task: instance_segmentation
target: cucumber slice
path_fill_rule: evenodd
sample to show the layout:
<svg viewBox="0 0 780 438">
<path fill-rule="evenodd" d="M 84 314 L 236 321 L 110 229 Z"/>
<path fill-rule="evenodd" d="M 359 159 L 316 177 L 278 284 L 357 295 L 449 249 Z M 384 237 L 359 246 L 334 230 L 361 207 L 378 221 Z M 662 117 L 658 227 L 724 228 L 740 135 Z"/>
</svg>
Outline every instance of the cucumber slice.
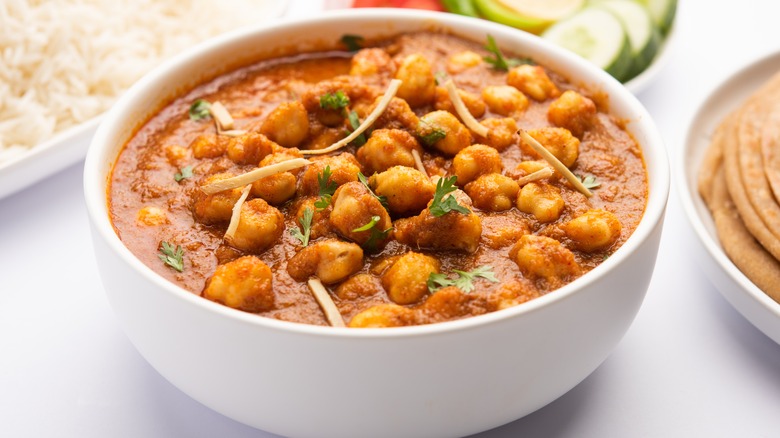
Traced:
<svg viewBox="0 0 780 438">
<path fill-rule="evenodd" d="M 646 7 L 654 23 L 662 34 L 666 35 L 669 31 L 673 23 L 676 14 L 677 4 L 677 0 L 637 0 Z"/>
<path fill-rule="evenodd" d="M 573 52 L 578 54 L 609 73 L 618 80 L 625 80 L 632 64 L 631 46 L 627 35 L 620 21 L 611 13 L 604 9 L 596 7 L 589 7 L 567 19 L 558 22 L 543 33 L 542 37 Z"/>
<path fill-rule="evenodd" d="M 632 1 L 618 0 L 605 0 L 598 3 L 598 6 L 607 9 L 617 17 L 623 25 L 630 42 L 633 60 L 631 68 L 627 74 L 626 80 L 630 79 L 642 72 L 651 63 L 659 48 L 662 38 L 659 32 L 655 27 L 646 9 L 639 4 Z"/>
<path fill-rule="evenodd" d="M 473 0 L 474 4 L 481 15 L 488 20 L 503 24 L 537 34 L 547 27 L 552 24 L 551 20 L 520 15 L 497 0 Z"/>
</svg>

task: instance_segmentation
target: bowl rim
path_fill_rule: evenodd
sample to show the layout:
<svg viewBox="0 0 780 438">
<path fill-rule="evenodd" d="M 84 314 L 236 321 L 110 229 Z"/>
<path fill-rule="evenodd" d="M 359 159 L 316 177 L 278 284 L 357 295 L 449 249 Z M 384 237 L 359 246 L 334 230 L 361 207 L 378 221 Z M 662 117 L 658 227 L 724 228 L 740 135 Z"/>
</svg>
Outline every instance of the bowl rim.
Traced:
<svg viewBox="0 0 780 438">
<path fill-rule="evenodd" d="M 702 133 L 697 130 L 707 117 L 707 112 L 717 105 L 717 100 L 728 91 L 744 83 L 746 77 L 763 65 L 768 64 L 780 66 L 780 51 L 773 51 L 755 58 L 739 68 L 729 73 L 719 81 L 716 87 L 710 91 L 697 103 L 696 108 L 687 125 L 683 143 L 676 154 L 675 175 L 676 182 L 679 186 L 678 194 L 686 216 L 697 237 L 719 269 L 729 277 L 739 287 L 739 291 L 780 319 L 780 303 L 775 302 L 743 273 L 726 254 L 716 236 L 712 234 L 705 224 L 701 212 L 703 201 L 698 193 L 695 182 L 701 162 L 701 156 L 698 160 L 691 156 L 698 143 L 697 139 Z M 750 321 L 754 318 L 744 314 L 744 310 L 733 304 L 730 290 L 725 291 L 723 286 L 715 285 L 717 290 L 741 313 Z M 744 102 L 732 102 L 731 111 Z"/>
<path fill-rule="evenodd" d="M 204 41 L 155 68 L 132 86 L 106 114 L 91 142 L 84 166 L 84 190 L 88 213 L 93 229 L 93 240 L 99 236 L 107 246 L 138 274 L 161 290 L 203 311 L 259 328 L 321 337 L 389 339 L 439 335 L 500 323 L 527 313 L 537 312 L 569 297 L 599 280 L 639 249 L 662 222 L 669 194 L 670 180 L 669 161 L 662 137 L 647 111 L 630 91 L 609 75 L 578 56 L 530 34 L 502 25 L 474 18 L 436 12 L 389 9 L 351 9 L 327 12 L 317 16 L 281 20 L 273 24 L 239 29 Z M 142 263 L 121 241 L 115 232 L 108 215 L 106 190 L 109 176 L 100 171 L 107 160 L 110 170 L 118 157 L 107 152 L 112 146 L 111 138 L 135 99 L 156 82 L 164 80 L 169 71 L 211 48 L 234 44 L 247 38 L 263 38 L 282 30 L 332 22 L 344 21 L 355 24 L 364 20 L 372 21 L 402 22 L 425 23 L 441 24 L 457 35 L 460 29 L 490 32 L 498 41 L 509 40 L 537 47 L 546 54 L 545 64 L 553 62 L 570 66 L 567 70 L 577 71 L 577 77 L 567 78 L 572 82 L 605 92 L 609 97 L 609 107 L 614 108 L 614 99 L 619 99 L 636 118 L 628 122 L 646 135 L 647 141 L 641 146 L 648 180 L 648 198 L 642 218 L 633 233 L 616 252 L 600 265 L 567 285 L 518 306 L 456 320 L 408 327 L 355 329 L 313 325 L 272 319 L 230 308 L 203 298 L 167 280 Z"/>
</svg>

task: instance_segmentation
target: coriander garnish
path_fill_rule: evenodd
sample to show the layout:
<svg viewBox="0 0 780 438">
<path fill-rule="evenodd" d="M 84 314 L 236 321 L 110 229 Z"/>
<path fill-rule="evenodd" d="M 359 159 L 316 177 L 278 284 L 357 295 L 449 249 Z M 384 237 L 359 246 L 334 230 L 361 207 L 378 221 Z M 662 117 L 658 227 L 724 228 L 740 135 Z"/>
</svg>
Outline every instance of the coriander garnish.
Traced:
<svg viewBox="0 0 780 438">
<path fill-rule="evenodd" d="M 418 131 L 418 135 L 421 141 L 427 146 L 431 146 L 441 139 L 445 138 L 447 134 L 445 130 L 441 128 L 436 127 L 422 119 L 420 119 L 421 125 L 424 125 L 423 128 Z"/>
<path fill-rule="evenodd" d="M 305 248 L 308 245 L 311 231 L 311 227 L 313 216 L 313 211 L 309 208 L 305 208 L 302 217 L 298 219 L 300 224 L 303 229 L 303 233 L 297 226 L 293 227 L 290 231 L 291 235 L 300 241 Z"/>
<path fill-rule="evenodd" d="M 469 214 L 471 211 L 467 208 L 457 203 L 457 201 L 453 195 L 448 195 L 445 200 L 444 196 L 458 189 L 454 184 L 457 179 L 457 176 L 450 176 L 452 177 L 440 178 L 437 184 L 433 200 L 429 208 L 432 215 L 436 217 L 440 217 L 452 211 L 456 211 L 463 214 Z"/>
<path fill-rule="evenodd" d="M 350 104 L 350 98 L 341 90 L 339 90 L 334 93 L 327 93 L 321 96 L 319 103 L 320 107 L 324 109 L 337 110 L 342 109 L 346 107 Z"/>
<path fill-rule="evenodd" d="M 206 119 L 210 117 L 210 111 L 211 103 L 203 99 L 199 99 L 194 101 L 190 107 L 188 112 L 190 120 L 196 121 Z"/>
<path fill-rule="evenodd" d="M 588 189 L 593 189 L 598 187 L 602 184 L 598 181 L 597 181 L 596 177 L 592 175 L 585 176 L 584 178 L 578 175 L 577 174 L 577 178 L 580 180 L 584 187 Z"/>
<path fill-rule="evenodd" d="M 338 187 L 337 183 L 329 180 L 332 174 L 328 164 L 323 171 L 317 175 L 319 190 L 318 194 L 319 198 L 314 204 L 318 211 L 324 210 L 330 205 L 332 197 Z"/>
<path fill-rule="evenodd" d="M 432 292 L 444 287 L 453 286 L 457 287 L 465 293 L 468 293 L 475 289 L 473 282 L 476 278 L 483 278 L 492 282 L 499 282 L 492 271 L 492 267 L 485 265 L 468 272 L 454 269 L 453 272 L 458 276 L 452 279 L 448 274 L 440 273 L 431 273 L 428 278 L 427 285 L 429 290 Z"/>
<path fill-rule="evenodd" d="M 184 251 L 180 244 L 175 247 L 166 241 L 162 241 L 158 256 L 163 263 L 179 272 L 183 272 L 183 259 Z"/>
<path fill-rule="evenodd" d="M 346 34 L 341 37 L 341 41 L 346 47 L 348 51 L 355 52 L 362 48 L 362 44 L 364 40 L 363 36 L 350 34 Z"/>
<path fill-rule="evenodd" d="M 380 230 L 376 227 L 372 227 L 370 236 L 363 246 L 366 249 L 373 252 L 376 248 L 379 241 L 386 238 L 389 233 L 393 230 L 393 227 L 390 227 L 384 230 Z"/>
<path fill-rule="evenodd" d="M 382 205 L 386 209 L 388 208 L 387 199 L 385 196 L 380 196 L 374 193 L 370 186 L 369 186 L 367 178 L 359 171 L 358 176 L 359 180 L 372 196 L 374 196 Z"/>
<path fill-rule="evenodd" d="M 355 111 L 351 111 L 348 115 L 348 120 L 353 130 L 359 129 L 360 125 L 360 121 L 358 115 Z M 359 147 L 364 145 L 367 140 L 364 132 L 359 135 L 352 142 L 355 146 Z M 354 131 L 348 131 L 350 133 Z"/>
<path fill-rule="evenodd" d="M 193 175 L 193 166 L 190 165 L 183 168 L 173 176 L 176 182 L 180 182 L 184 179 L 191 178 Z"/>
<path fill-rule="evenodd" d="M 358 232 L 367 231 L 373 228 L 381 219 L 381 217 L 377 215 L 371 217 L 370 221 L 364 225 L 358 228 L 353 229 L 352 232 Z"/>
<path fill-rule="evenodd" d="M 505 58 L 492 35 L 487 35 L 487 45 L 483 47 L 492 54 L 484 57 L 483 58 L 486 62 L 492 65 L 495 70 L 506 71 L 513 67 L 523 64 L 534 64 L 534 62 L 527 58 L 523 59 L 511 58 Z"/>
</svg>

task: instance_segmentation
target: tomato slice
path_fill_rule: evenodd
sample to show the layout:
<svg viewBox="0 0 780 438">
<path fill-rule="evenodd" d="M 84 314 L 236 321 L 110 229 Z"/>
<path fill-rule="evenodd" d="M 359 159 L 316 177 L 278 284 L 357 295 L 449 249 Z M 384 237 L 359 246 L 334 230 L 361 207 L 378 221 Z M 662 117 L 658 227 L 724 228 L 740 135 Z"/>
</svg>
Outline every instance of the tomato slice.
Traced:
<svg viewBox="0 0 780 438">
<path fill-rule="evenodd" d="M 427 10 L 442 11 L 444 10 L 439 0 L 354 0 L 352 7 L 356 8 L 375 7 L 393 7 L 398 8 L 421 9 Z"/>
</svg>

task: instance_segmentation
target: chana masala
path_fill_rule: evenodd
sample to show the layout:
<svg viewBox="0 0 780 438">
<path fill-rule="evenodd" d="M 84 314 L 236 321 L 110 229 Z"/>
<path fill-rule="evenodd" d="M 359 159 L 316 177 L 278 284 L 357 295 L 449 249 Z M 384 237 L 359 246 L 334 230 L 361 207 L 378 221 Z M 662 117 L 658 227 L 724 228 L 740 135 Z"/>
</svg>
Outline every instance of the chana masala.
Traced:
<svg viewBox="0 0 780 438">
<path fill-rule="evenodd" d="M 123 243 L 152 270 L 187 290 L 224 305 L 266 317 L 309 324 L 357 327 L 387 327 L 435 323 L 487 313 L 524 303 L 569 283 L 605 261 L 636 229 L 646 206 L 648 183 L 641 149 L 620 121 L 606 112 L 607 99 L 526 58 L 503 52 L 488 35 L 488 45 L 439 32 L 418 32 L 370 42 L 347 35 L 340 49 L 261 61 L 202 84 L 152 116 L 125 145 L 114 167 L 108 196 L 112 222 Z"/>
</svg>

